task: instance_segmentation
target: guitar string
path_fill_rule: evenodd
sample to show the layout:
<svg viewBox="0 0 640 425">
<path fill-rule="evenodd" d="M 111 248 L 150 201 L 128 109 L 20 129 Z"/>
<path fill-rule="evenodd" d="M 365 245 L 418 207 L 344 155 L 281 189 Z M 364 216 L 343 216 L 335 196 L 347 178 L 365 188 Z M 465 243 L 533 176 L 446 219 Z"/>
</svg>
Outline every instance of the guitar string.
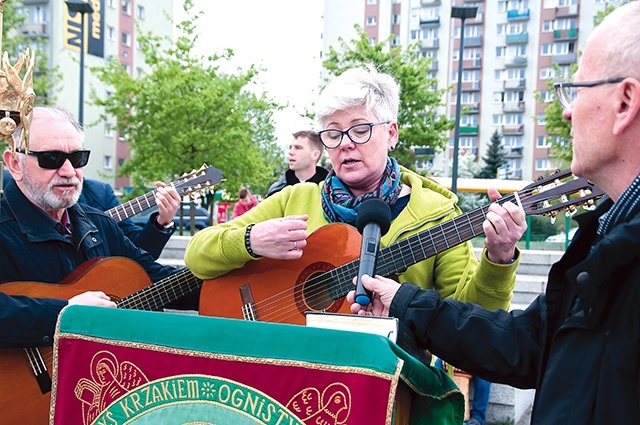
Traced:
<svg viewBox="0 0 640 425">
<path fill-rule="evenodd" d="M 414 255 L 412 247 L 417 245 L 422 251 L 423 258 L 428 258 L 428 254 L 424 251 L 424 244 L 420 236 L 433 230 L 440 230 L 441 236 L 436 236 L 436 239 L 441 238 L 445 241 L 445 249 L 450 247 L 445 239 L 454 234 L 460 238 L 460 231 L 454 220 L 462 218 L 471 223 L 475 220 L 481 224 L 485 218 L 484 210 L 489 208 L 490 204 L 478 208 L 464 215 L 460 215 L 453 219 L 415 235 L 398 242 L 387 249 L 381 249 L 381 257 L 379 261 L 384 263 L 397 258 L 397 251 L 401 254 L 400 258 L 405 263 L 411 260 L 415 263 L 417 261 Z M 333 300 L 327 297 L 327 289 L 334 281 L 332 274 L 340 281 L 347 281 L 347 284 L 338 282 L 338 287 L 349 288 L 339 294 L 345 296 L 349 289 L 353 288 L 352 279 L 357 269 L 358 261 L 354 260 L 331 271 L 323 273 L 306 281 L 304 285 L 307 289 L 304 294 L 297 294 L 315 302 L 309 304 L 330 304 Z M 283 316 L 286 320 L 301 313 L 296 310 L 291 314 L 276 309 L 274 298 L 280 298 L 285 293 L 296 292 L 295 286 L 254 304 L 260 319 L 267 318 L 271 321 L 279 322 Z M 511 194 L 504 197 L 499 201 L 506 203 L 516 197 Z M 405 245 L 409 244 L 408 254 L 403 247 L 395 247 L 395 245 Z M 474 216 L 479 210 L 483 215 L 478 219 Z M 473 230 L 472 235 L 477 234 Z"/>
<path fill-rule="evenodd" d="M 481 226 L 486 217 L 485 213 L 491 204 L 488 204 L 420 233 L 381 250 L 381 262 L 394 263 L 394 267 L 391 271 L 381 270 L 382 275 L 391 274 L 399 269 L 395 264 L 398 258 L 405 263 L 414 264 L 432 256 L 437 253 L 484 233 Z M 277 308 L 276 304 L 284 293 L 289 293 L 299 291 L 293 287 L 255 303 L 255 309 L 259 312 L 258 317 L 269 321 L 280 322 L 301 315 L 297 308 L 290 313 Z M 307 289 L 304 294 L 299 294 L 302 298 L 311 299 L 317 299 L 313 304 L 329 305 L 334 301 L 327 293 L 326 288 L 334 282 L 329 271 L 307 280 L 304 284 Z M 337 282 L 338 286 L 344 288 L 340 295 L 344 296 L 353 287 L 352 278 L 355 274 L 355 260 L 333 270 L 339 279 L 346 282 Z M 536 186 L 517 193 L 525 199 L 521 200 L 523 207 L 539 204 L 539 201 L 528 201 L 525 196 L 539 190 L 540 186 Z M 433 249 L 428 253 L 424 251 L 425 246 L 423 238 L 424 234 L 429 234 Z M 463 240 L 450 246 L 447 241 L 453 233 Z M 515 197 L 514 193 L 501 198 L 498 202 L 502 203 L 512 201 Z M 457 222 L 466 221 L 470 230 L 460 230 Z M 432 232 L 440 229 L 441 237 L 434 241 Z M 421 251 L 421 257 L 416 257 L 413 253 L 418 252 L 413 248 L 416 244 Z M 481 217 L 476 214 L 482 212 Z M 478 231 L 474 230 L 478 225 Z"/>
<path fill-rule="evenodd" d="M 155 283 L 141 289 L 116 301 L 119 308 L 151 311 L 156 310 L 176 299 L 191 292 L 201 285 L 202 281 L 190 272 L 187 268 L 177 270 L 177 272 Z M 53 358 L 53 351 L 52 347 L 41 347 L 40 352 L 46 363 L 50 364 Z M 137 281 L 137 279 L 130 279 L 129 282 Z"/>
</svg>

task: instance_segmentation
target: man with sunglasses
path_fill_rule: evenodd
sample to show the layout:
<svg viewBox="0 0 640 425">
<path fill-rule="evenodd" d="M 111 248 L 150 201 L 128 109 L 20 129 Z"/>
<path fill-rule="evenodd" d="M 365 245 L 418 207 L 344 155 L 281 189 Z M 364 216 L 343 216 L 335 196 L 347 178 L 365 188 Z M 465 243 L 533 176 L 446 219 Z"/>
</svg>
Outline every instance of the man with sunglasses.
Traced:
<svg viewBox="0 0 640 425">
<path fill-rule="evenodd" d="M 365 308 L 352 303 L 352 312 L 365 315 L 387 315 L 397 317 L 414 332 L 420 345 L 447 361 L 490 381 L 536 390 L 531 425 L 600 425 L 638 423 L 640 419 L 640 33 L 640 2 L 631 2 L 610 13 L 587 39 L 573 83 L 561 83 L 556 86 L 564 118 L 572 124 L 573 150 L 571 169 L 575 175 L 589 179 L 608 195 L 594 210 L 576 217 L 579 228 L 562 258 L 551 268 L 545 294 L 540 296 L 524 311 L 505 312 L 485 310 L 476 305 L 443 299 L 435 292 L 422 290 L 412 285 L 400 285 L 383 277 L 362 277 L 364 286 L 376 293 L 373 303 Z M 353 303 L 355 297 L 352 291 L 347 298 Z"/>
<path fill-rule="evenodd" d="M 158 207 L 158 211 L 151 214 L 145 226 L 141 227 L 137 225 L 130 219 L 120 220 L 118 225 L 126 235 L 134 244 L 152 254 L 154 259 L 158 259 L 163 249 L 175 231 L 173 219 L 180 204 L 180 197 L 174 187 L 165 185 L 161 182 L 156 182 L 156 203 Z M 89 205 L 103 212 L 121 205 L 112 188 L 108 183 L 93 179 L 83 178 L 82 190 L 78 202 Z M 3 169 L 3 188 L 12 178 L 8 170 Z"/>
<path fill-rule="evenodd" d="M 134 245 L 123 233 L 114 220 L 101 211 L 78 203 L 83 183 L 83 168 L 87 163 L 90 152 L 83 149 L 84 133 L 72 116 L 62 109 L 53 107 L 39 107 L 34 109 L 30 132 L 30 148 L 20 145 L 20 127 L 14 134 L 15 151 L 5 150 L 3 160 L 13 178 L 6 186 L 0 205 L 0 255 L 2 262 L 0 269 L 0 282 L 25 281 L 58 283 L 87 260 L 98 257 L 125 257 L 136 261 L 147 273 L 151 281 L 155 282 L 176 272 L 175 268 L 156 263 L 150 254 Z M 34 299 L 1 295 L 0 300 L 0 347 L 15 347 L 16 341 L 27 346 L 47 345 L 52 343 L 56 315 L 68 301 L 52 299 Z M 114 306 L 102 292 L 82 294 L 69 302 L 97 305 Z M 197 294 L 191 294 L 195 298 L 184 299 L 178 307 L 197 309 Z M 104 276 L 104 292 L 108 292 L 109 276 Z"/>
</svg>

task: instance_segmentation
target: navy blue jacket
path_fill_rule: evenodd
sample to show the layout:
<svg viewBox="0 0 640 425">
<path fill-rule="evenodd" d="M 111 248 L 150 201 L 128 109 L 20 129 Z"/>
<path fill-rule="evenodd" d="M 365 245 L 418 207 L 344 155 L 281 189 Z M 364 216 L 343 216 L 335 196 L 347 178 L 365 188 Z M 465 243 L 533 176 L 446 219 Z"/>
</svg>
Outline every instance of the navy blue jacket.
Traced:
<svg viewBox="0 0 640 425">
<path fill-rule="evenodd" d="M 138 262 L 154 282 L 175 273 L 175 268 L 158 264 L 150 254 L 134 245 L 123 233 L 114 220 L 102 212 L 83 204 L 76 204 L 68 209 L 73 231 L 73 239 L 61 235 L 52 225 L 45 213 L 26 198 L 12 179 L 6 186 L 0 205 L 0 282 L 27 281 L 58 283 L 86 260 L 98 257 L 126 257 Z M 31 345 L 46 345 L 51 343 L 57 314 L 67 301 L 14 299 L 7 301 L 4 295 L 0 299 L 0 346 L 14 346 L 15 341 L 19 342 L 18 346 Z M 33 317 L 44 319 L 44 324 L 33 327 Z M 16 312 L 15 308 L 23 306 L 23 313 Z"/>
<path fill-rule="evenodd" d="M 176 227 L 161 230 L 156 227 L 154 223 L 158 213 L 154 212 L 150 217 L 144 228 L 142 228 L 134 223 L 129 219 L 122 220 L 118 224 L 124 233 L 134 244 L 150 253 L 154 259 L 158 259 L 164 247 L 174 232 Z M 90 179 L 83 179 L 83 188 L 78 202 L 89 205 L 103 212 L 120 205 L 120 203 L 110 185 L 101 181 Z M 5 169 L 3 174 L 4 184 L 5 187 L 12 178 L 11 174 Z"/>
<path fill-rule="evenodd" d="M 615 226 L 608 235 L 594 245 L 599 218 L 613 203 L 608 199 L 600 204 L 597 210 L 575 218 L 581 225 L 564 256 L 551 268 L 546 293 L 540 296 L 524 311 L 487 311 L 473 304 L 441 299 L 435 291 L 422 291 L 414 285 L 402 285 L 390 306 L 390 314 L 399 318 L 415 333 L 418 343 L 451 364 L 487 380 L 522 388 L 536 388 L 536 393 L 532 415 L 532 424 L 557 425 L 574 425 L 636 423 L 640 417 L 640 215 L 636 215 L 631 221 Z"/>
</svg>

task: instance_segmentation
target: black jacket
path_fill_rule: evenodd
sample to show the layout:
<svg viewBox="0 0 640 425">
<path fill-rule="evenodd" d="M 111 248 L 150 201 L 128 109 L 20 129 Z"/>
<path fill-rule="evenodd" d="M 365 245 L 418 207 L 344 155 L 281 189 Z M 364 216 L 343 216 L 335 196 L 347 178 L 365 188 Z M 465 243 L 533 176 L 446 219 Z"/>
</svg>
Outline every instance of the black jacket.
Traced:
<svg viewBox="0 0 640 425">
<path fill-rule="evenodd" d="M 122 220 L 118 224 L 127 237 L 137 246 L 147 251 L 152 255 L 154 259 L 158 259 L 164 247 L 174 232 L 176 227 L 160 230 L 154 224 L 158 213 L 156 212 L 150 215 L 149 219 L 144 227 L 140 227 L 129 219 Z M 120 204 L 113 190 L 109 184 L 97 180 L 89 179 L 83 179 L 83 188 L 78 202 L 89 205 L 103 212 L 120 205 Z M 3 175 L 3 187 L 7 185 L 12 179 L 11 174 L 5 169 Z"/>
<path fill-rule="evenodd" d="M 296 176 L 293 170 L 289 169 L 274 183 L 270 187 L 267 192 L 266 197 L 268 197 L 273 194 L 283 189 L 284 187 L 294 185 L 300 183 L 300 181 Z M 329 171 L 322 167 L 316 165 L 316 173 L 309 179 L 304 182 L 320 183 L 324 181 L 329 172 Z"/>
<path fill-rule="evenodd" d="M 597 219 L 613 204 L 607 199 L 594 211 L 576 218 L 581 226 L 564 256 L 551 268 L 546 293 L 540 296 L 524 311 L 507 312 L 499 310 L 490 312 L 472 304 L 439 299 L 437 292 L 423 291 L 412 285 L 402 285 L 392 302 L 390 314 L 400 318 L 415 333 L 419 344 L 455 366 L 488 380 L 522 388 L 536 388 L 532 424 L 569 425 L 636 423 L 640 414 L 640 216 L 635 216 L 630 222 L 618 225 L 604 238 L 591 247 L 596 237 Z"/>
<path fill-rule="evenodd" d="M 73 231 L 73 241 L 57 232 L 43 211 L 28 200 L 12 180 L 6 186 L 0 205 L 0 282 L 26 281 L 56 283 L 62 280 L 81 264 L 92 258 L 118 256 L 133 259 L 145 269 L 151 281 L 155 282 L 176 272 L 175 268 L 156 263 L 150 254 L 135 246 L 122 232 L 114 220 L 100 211 L 83 204 L 76 204 L 68 209 Z M 9 347 L 31 345 L 46 345 L 51 343 L 57 314 L 67 303 L 50 299 L 36 301 L 24 298 L 14 298 L 0 296 L 0 346 Z M 38 319 L 39 325 L 34 327 L 34 318 Z M 108 293 L 108 287 L 100 288 Z M 108 285 L 108 275 L 104 278 Z"/>
</svg>

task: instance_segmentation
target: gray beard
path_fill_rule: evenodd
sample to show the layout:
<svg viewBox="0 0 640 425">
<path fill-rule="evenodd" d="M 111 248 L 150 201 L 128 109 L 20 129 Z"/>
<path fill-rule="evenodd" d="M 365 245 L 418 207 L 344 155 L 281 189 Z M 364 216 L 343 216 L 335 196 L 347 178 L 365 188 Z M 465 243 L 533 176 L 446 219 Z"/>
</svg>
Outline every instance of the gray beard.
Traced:
<svg viewBox="0 0 640 425">
<path fill-rule="evenodd" d="M 72 178 L 67 178 L 59 177 L 49 182 L 47 186 L 34 181 L 30 177 L 28 173 L 24 173 L 24 187 L 27 192 L 28 196 L 38 204 L 46 211 L 51 211 L 65 209 L 77 203 L 82 190 L 82 179 Z M 65 191 L 62 197 L 56 196 L 52 190 L 53 185 L 62 184 L 71 184 L 76 185 L 75 191 Z"/>
</svg>

